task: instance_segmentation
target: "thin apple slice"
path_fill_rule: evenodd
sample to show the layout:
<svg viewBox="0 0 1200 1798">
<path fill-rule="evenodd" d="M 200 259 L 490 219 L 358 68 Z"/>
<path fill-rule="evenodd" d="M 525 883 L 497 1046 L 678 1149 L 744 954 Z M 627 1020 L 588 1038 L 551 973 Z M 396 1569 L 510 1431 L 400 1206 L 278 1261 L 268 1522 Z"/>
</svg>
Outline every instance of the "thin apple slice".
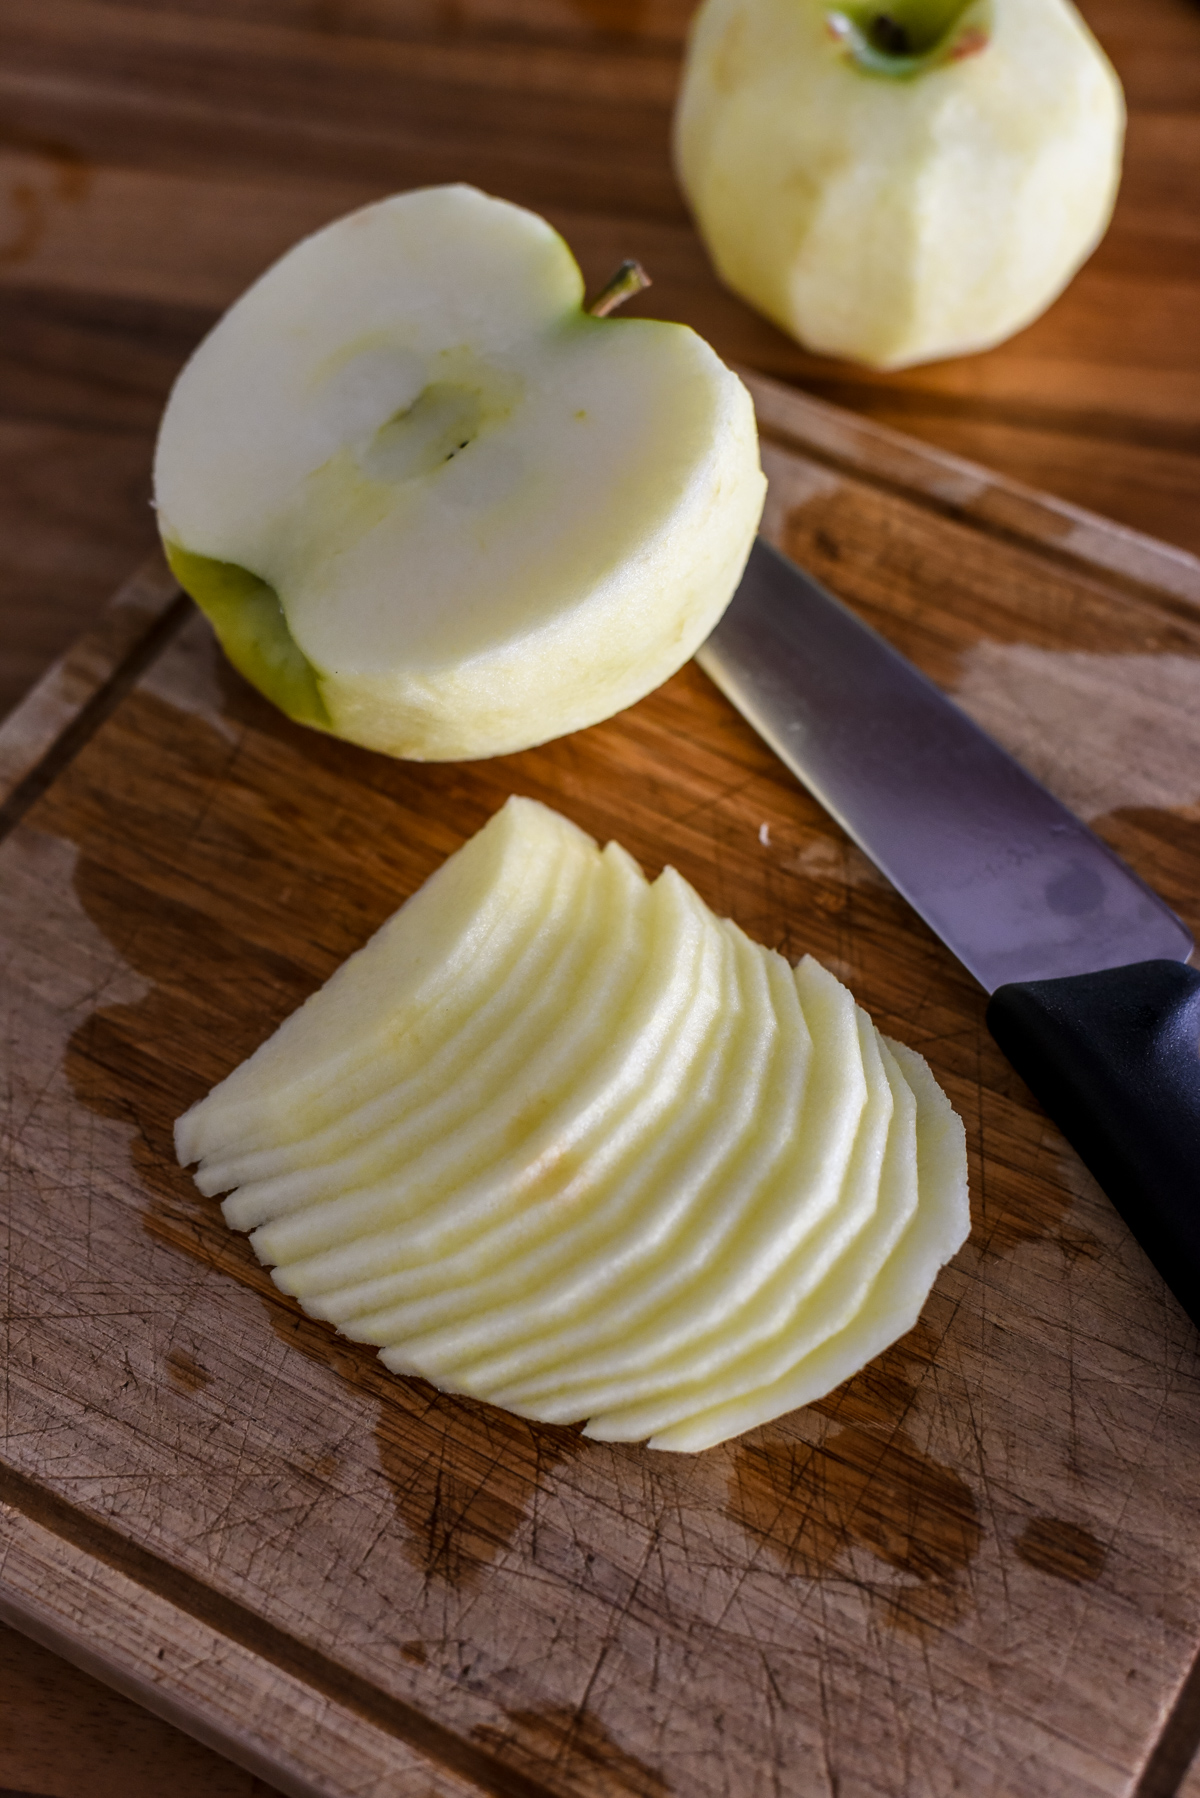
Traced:
<svg viewBox="0 0 1200 1798">
<path fill-rule="evenodd" d="M 869 1017 L 855 1007 L 855 1017 L 868 1095 L 855 1128 L 836 1201 L 808 1233 L 797 1239 L 770 1275 L 753 1286 L 738 1281 L 727 1256 L 721 1259 L 726 1305 L 679 1307 L 678 1303 L 654 1319 L 665 1353 L 648 1354 L 642 1367 L 620 1385 L 607 1388 L 620 1395 L 599 1403 L 593 1387 L 579 1395 L 568 1380 L 554 1394 L 554 1405 L 572 1400 L 583 1405 L 598 1439 L 638 1439 L 694 1409 L 697 1390 L 720 1381 L 764 1344 L 800 1334 L 806 1326 L 809 1305 L 835 1267 L 865 1238 L 871 1240 L 878 1222 L 883 1171 L 894 1110 L 893 1092 Z M 651 1421 L 640 1431 L 636 1423 L 644 1415 Z M 823 1046 L 818 1036 L 815 1046 L 818 1057 Z"/>
<path fill-rule="evenodd" d="M 689 1085 L 682 1095 L 681 1118 L 691 1117 L 687 1134 L 662 1146 L 683 1157 L 673 1173 L 657 1164 L 651 1143 L 646 1163 L 616 1195 L 612 1215 L 620 1225 L 578 1272 L 563 1288 L 535 1298 L 536 1314 L 553 1326 L 536 1332 L 522 1326 L 520 1313 L 495 1340 L 495 1354 L 471 1355 L 470 1379 L 491 1386 L 571 1366 L 574 1357 L 592 1355 L 607 1344 L 620 1344 L 675 1288 L 701 1274 L 712 1244 L 735 1237 L 738 1217 L 752 1205 L 776 1165 L 786 1158 L 804 1102 L 811 1066 L 811 1043 L 791 971 L 781 956 L 763 957 L 734 925 L 723 925 L 737 951 L 740 1003 L 758 1040 L 752 1057 L 727 1062 L 724 1073 L 734 1096 L 709 1096 L 700 1085 Z M 495 1320 L 486 1316 L 480 1320 L 490 1338 Z"/>
<path fill-rule="evenodd" d="M 395 1082 L 369 1107 L 372 1129 L 365 1129 L 363 1109 L 353 1107 L 323 1136 L 324 1162 L 308 1144 L 311 1164 L 241 1188 L 231 1202 L 266 1230 L 270 1259 L 290 1260 L 338 1245 L 394 1219 L 398 1190 L 404 1194 L 403 1212 L 419 1209 L 458 1189 L 498 1146 L 486 1147 L 487 1126 L 498 1105 L 501 1109 L 500 1132 L 511 1134 L 512 1069 L 535 1058 L 562 1008 L 561 992 L 631 975 L 648 951 L 648 925 L 638 904 L 646 887 L 639 868 L 618 847 L 590 859 L 573 901 L 548 922 L 509 974 L 464 1023 L 442 1043 L 431 1042 L 429 1058 L 411 1065 L 399 1054 Z M 623 975 L 613 949 L 624 950 L 630 967 Z M 417 1049 L 425 1046 L 429 1035 L 421 1033 Z"/>
<path fill-rule="evenodd" d="M 503 1021 L 472 1062 L 438 1071 L 450 1081 L 417 1116 L 421 1137 L 412 1145 L 402 1133 L 382 1163 L 377 1160 L 372 1182 L 330 1200 L 302 1218 L 286 1219 L 254 1236 L 256 1250 L 282 1266 L 312 1293 L 329 1289 L 323 1258 L 332 1251 L 342 1266 L 349 1258 L 366 1265 L 354 1278 L 382 1278 L 390 1263 L 385 1252 L 389 1242 L 412 1253 L 419 1236 L 462 1235 L 465 1215 L 458 1202 L 468 1193 L 494 1192 L 493 1176 L 500 1165 L 528 1169 L 523 1147 L 534 1127 L 545 1122 L 545 1091 L 532 1091 L 538 1072 L 546 1073 L 548 1042 L 557 1041 L 564 1010 L 564 987 L 604 1001 L 607 988 L 631 985 L 644 970 L 654 936 L 645 907 L 621 907 L 615 920 L 602 905 L 591 919 L 584 954 L 553 966 L 551 979 L 530 995 L 527 1012 Z M 629 898 L 645 899 L 645 881 L 627 857 L 608 858 L 602 872 L 637 890 Z M 584 1023 L 572 1068 L 580 1076 L 596 1046 Z M 522 1078 L 515 1068 L 530 1078 L 531 1086 L 519 1097 L 513 1090 Z M 447 1100 L 453 1102 L 453 1122 L 445 1128 Z"/>
<path fill-rule="evenodd" d="M 598 854 L 592 840 L 565 819 L 533 801 L 513 799 L 425 882 L 424 886 L 247 1060 L 176 1122 L 176 1150 L 184 1165 L 303 1138 L 346 1110 L 348 1080 L 375 1092 L 381 1050 L 421 1058 L 420 1028 L 430 1017 L 441 1034 L 471 1012 L 479 997 L 475 982 L 481 969 L 497 970 L 555 916 L 563 880 L 571 881 L 578 856 Z"/>
<path fill-rule="evenodd" d="M 722 985 L 713 1029 L 674 1051 L 655 1081 L 669 1074 L 669 1103 L 655 1103 L 652 1089 L 643 1092 L 618 1131 L 610 1131 L 573 1173 L 536 1240 L 522 1242 L 519 1260 L 508 1252 L 509 1232 L 485 1239 L 499 1266 L 484 1262 L 485 1273 L 464 1282 L 465 1260 L 457 1256 L 438 1269 L 415 1269 L 390 1285 L 391 1306 L 368 1313 L 353 1292 L 323 1302 L 322 1312 L 355 1337 L 421 1357 L 427 1344 L 448 1366 L 480 1355 L 555 1356 L 559 1332 L 596 1313 L 614 1287 L 621 1287 L 643 1262 L 671 1259 L 697 1192 L 729 1157 L 731 1139 L 762 1121 L 762 1100 L 775 1046 L 772 1013 L 753 946 L 731 925 L 717 931 L 723 950 Z M 746 990 L 739 961 L 757 971 L 762 990 Z"/>
<path fill-rule="evenodd" d="M 847 990 L 809 957 L 791 978 L 812 1042 L 811 1070 L 800 1102 L 791 1109 L 777 1154 L 765 1158 L 753 1133 L 726 1180 L 710 1189 L 688 1236 L 677 1246 L 671 1265 L 620 1298 L 578 1353 L 561 1353 L 538 1374 L 495 1388 L 495 1401 L 553 1420 L 567 1421 L 627 1403 L 653 1389 L 658 1366 L 740 1313 L 800 1244 L 808 1241 L 839 1205 L 868 1095 L 854 1003 Z M 793 1033 L 784 1027 L 781 1046 L 786 1057 Z M 468 1389 L 485 1395 L 473 1372 Z"/>
<path fill-rule="evenodd" d="M 782 1377 L 856 1317 L 876 1278 L 912 1220 L 918 1206 L 917 1102 L 886 1042 L 866 1020 L 876 1042 L 878 1061 L 891 1092 L 892 1106 L 881 1163 L 877 1170 L 877 1204 L 866 1224 L 840 1246 L 840 1252 L 807 1266 L 800 1256 L 782 1270 L 753 1318 L 753 1328 L 742 1336 L 742 1350 L 731 1337 L 728 1355 L 720 1354 L 724 1344 L 718 1339 L 705 1365 L 661 1397 L 590 1418 L 587 1432 L 603 1440 L 637 1440 L 659 1435 L 689 1419 L 700 1405 L 709 1410 L 754 1392 Z"/>
<path fill-rule="evenodd" d="M 600 958 L 598 990 L 566 984 L 557 996 L 561 1019 L 522 1068 L 512 1070 L 496 1104 L 470 1127 L 470 1177 L 455 1190 L 443 1188 L 449 1202 L 413 1223 L 379 1229 L 334 1249 L 278 1265 L 274 1276 L 281 1289 L 315 1297 L 348 1283 L 384 1277 L 418 1262 L 435 1260 L 560 1187 L 645 1087 L 653 1089 L 657 1062 L 668 1045 L 686 1062 L 693 1041 L 709 1029 L 716 1014 L 721 953 L 720 936 L 711 915 L 678 875 L 668 869 L 643 897 L 651 919 L 648 953 L 640 970 L 609 954 Z M 279 1236 L 259 1234 L 254 1245 L 266 1260 L 278 1258 Z M 308 1213 L 277 1227 L 303 1229 Z M 669 1102 L 671 1081 L 660 1098 Z M 486 1266 L 486 1241 L 479 1251 Z"/>
<path fill-rule="evenodd" d="M 915 1326 L 938 1271 L 965 1242 L 970 1227 L 964 1131 L 960 1120 L 921 1056 L 891 1039 L 885 1039 L 917 1101 L 918 1208 L 848 1323 L 783 1375 L 733 1401 L 697 1411 L 688 1418 L 650 1438 L 652 1447 L 680 1452 L 698 1452 L 826 1395 Z"/>
<path fill-rule="evenodd" d="M 482 947 L 477 962 L 455 993 L 455 1005 L 438 1008 L 434 1016 L 416 1017 L 401 1041 L 379 1041 L 370 1068 L 328 1071 L 316 1128 L 268 1150 L 259 1148 L 202 1165 L 198 1181 L 209 1194 L 236 1188 L 223 1206 L 226 1222 L 246 1230 L 364 1184 L 374 1170 L 401 1153 L 415 1154 L 422 1142 L 449 1134 L 475 1101 L 487 1068 L 481 1057 L 488 1050 L 497 1083 L 505 1079 L 502 1038 L 518 1034 L 528 1021 L 526 1007 L 564 962 L 578 955 L 580 932 L 594 905 L 596 868 L 586 857 L 564 856 L 558 879 L 544 892 L 544 910 L 523 935 Z M 474 1060 L 475 1083 L 470 1091 L 458 1076 Z M 629 878 L 642 878 L 631 862 Z"/>
</svg>

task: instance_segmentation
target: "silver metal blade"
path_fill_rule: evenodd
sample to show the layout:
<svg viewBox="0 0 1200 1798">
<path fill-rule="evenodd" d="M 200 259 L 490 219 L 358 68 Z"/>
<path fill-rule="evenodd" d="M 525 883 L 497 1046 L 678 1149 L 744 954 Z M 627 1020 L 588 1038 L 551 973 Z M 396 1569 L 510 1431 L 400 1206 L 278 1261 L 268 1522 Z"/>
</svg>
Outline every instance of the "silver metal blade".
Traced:
<svg viewBox="0 0 1200 1798">
<path fill-rule="evenodd" d="M 1152 958 L 1187 959 L 1193 945 L 1184 924 L 1118 857 L 878 634 L 760 538 L 732 603 L 697 657 L 702 668 L 988 991 L 1011 982 L 1089 972 Z"/>
</svg>

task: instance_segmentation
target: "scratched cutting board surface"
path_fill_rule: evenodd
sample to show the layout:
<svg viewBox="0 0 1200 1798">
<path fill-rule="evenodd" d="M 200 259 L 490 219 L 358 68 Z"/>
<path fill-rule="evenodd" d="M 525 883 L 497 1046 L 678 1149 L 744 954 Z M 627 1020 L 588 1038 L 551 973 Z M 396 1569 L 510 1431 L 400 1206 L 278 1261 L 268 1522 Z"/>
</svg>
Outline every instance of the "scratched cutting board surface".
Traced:
<svg viewBox="0 0 1200 1798">
<path fill-rule="evenodd" d="M 524 754 L 481 764 L 422 766 L 390 761 L 291 726 L 227 669 L 202 622 L 153 564 L 0 732 L 6 834 L 0 848 L 7 1382 L 0 1468 L 0 1612 L 295 1794 L 610 1798 L 1129 1793 L 1152 1790 L 1163 1731 L 1200 1642 L 1200 1340 L 1099 1192 L 985 1035 L 981 992 L 692 665 L 617 720 Z M 971 1159 L 973 1237 L 941 1277 L 915 1331 L 828 1399 L 697 1458 L 595 1443 L 391 1376 L 287 1301 L 172 1159 L 172 1119 L 251 1050 L 514 790 L 552 803 L 602 839 L 617 835 L 652 874 L 671 861 L 714 907 L 795 959 L 810 950 L 845 979 L 881 1026 L 925 1053 L 965 1120 Z M 982 719 L 1200 928 L 1200 563 L 770 383 L 754 380 L 771 485 L 766 527 Z"/>
</svg>

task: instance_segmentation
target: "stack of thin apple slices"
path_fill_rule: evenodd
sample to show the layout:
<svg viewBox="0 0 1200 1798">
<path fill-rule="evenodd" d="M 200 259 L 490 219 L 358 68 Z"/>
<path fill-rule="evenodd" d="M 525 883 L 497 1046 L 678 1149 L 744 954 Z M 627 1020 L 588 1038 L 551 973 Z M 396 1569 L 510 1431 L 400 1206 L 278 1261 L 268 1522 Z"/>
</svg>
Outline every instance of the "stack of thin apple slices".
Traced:
<svg viewBox="0 0 1200 1798">
<path fill-rule="evenodd" d="M 386 1366 L 547 1422 L 589 1419 L 587 1435 L 692 1452 L 826 1393 L 914 1323 L 936 1273 L 968 1233 L 963 1128 L 920 1056 L 881 1037 L 847 991 L 810 957 L 795 969 L 710 911 L 672 868 L 651 884 L 618 844 L 605 848 L 533 800 L 513 799 L 251 1057 L 177 1123 L 177 1151 L 206 1194 L 226 1192 L 225 1219 L 245 1231 L 281 1289 L 351 1338 L 379 1345 Z"/>
</svg>

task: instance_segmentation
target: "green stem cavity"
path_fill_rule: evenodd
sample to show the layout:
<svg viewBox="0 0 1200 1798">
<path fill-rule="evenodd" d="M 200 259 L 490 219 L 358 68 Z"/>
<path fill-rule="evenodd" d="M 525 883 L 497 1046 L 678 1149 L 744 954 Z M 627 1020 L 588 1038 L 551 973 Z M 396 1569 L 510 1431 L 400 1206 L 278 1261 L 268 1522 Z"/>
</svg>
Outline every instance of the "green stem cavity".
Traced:
<svg viewBox="0 0 1200 1798">
<path fill-rule="evenodd" d="M 911 79 L 931 69 L 974 55 L 986 48 L 992 33 L 992 0 L 887 0 L 880 4 L 851 4 L 826 13 L 830 33 L 842 46 L 847 58 L 864 74 L 891 79 Z"/>
</svg>

